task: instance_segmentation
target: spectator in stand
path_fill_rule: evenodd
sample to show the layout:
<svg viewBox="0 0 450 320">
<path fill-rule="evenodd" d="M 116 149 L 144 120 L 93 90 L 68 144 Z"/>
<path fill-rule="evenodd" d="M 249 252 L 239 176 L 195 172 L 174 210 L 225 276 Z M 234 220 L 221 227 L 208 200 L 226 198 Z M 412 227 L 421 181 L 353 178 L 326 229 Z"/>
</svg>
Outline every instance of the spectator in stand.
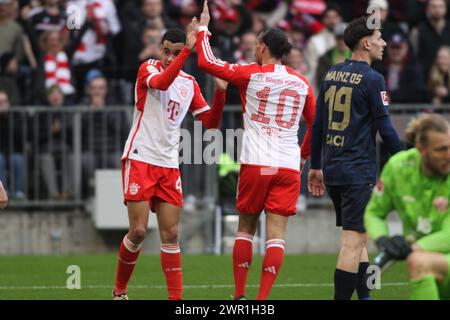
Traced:
<svg viewBox="0 0 450 320">
<path fill-rule="evenodd" d="M 181 27 L 187 26 L 191 21 L 193 17 L 198 16 L 200 12 L 200 8 L 199 3 L 201 5 L 203 1 L 195 0 L 170 0 L 165 2 L 165 10 L 173 20 L 177 22 Z"/>
<path fill-rule="evenodd" d="M 123 24 L 123 28 L 120 55 L 120 62 L 121 70 L 120 75 L 121 79 L 120 83 L 122 95 L 122 103 L 129 105 L 133 103 L 134 97 L 134 89 L 136 76 L 141 60 L 142 56 L 147 55 L 145 47 L 147 45 L 142 41 L 143 33 L 147 33 L 148 28 L 157 29 L 161 31 L 156 40 L 159 47 L 159 41 L 163 33 L 168 29 L 178 27 L 177 23 L 173 21 L 167 16 L 163 10 L 163 4 L 162 0 L 143 0 L 140 8 L 136 2 L 131 1 L 127 1 L 122 10 L 121 16 Z"/>
<path fill-rule="evenodd" d="M 95 169 L 102 168 L 116 168 L 120 166 L 121 150 L 121 146 L 125 141 L 128 131 L 123 122 L 124 114 L 120 112 L 113 112 L 105 110 L 108 104 L 108 80 L 97 68 L 89 71 L 86 77 L 87 95 L 86 105 L 90 107 L 90 112 L 82 114 L 82 180 L 84 183 L 82 187 L 82 194 L 85 196 L 91 194 L 91 187 Z"/>
<path fill-rule="evenodd" d="M 252 25 L 251 32 L 252 30 L 255 34 L 259 34 L 264 31 L 267 27 L 265 22 L 260 16 L 252 14 L 251 17 L 252 21 Z"/>
<path fill-rule="evenodd" d="M 66 17 L 65 12 L 61 9 L 61 0 L 45 0 L 42 7 L 39 9 L 35 9 L 26 21 L 27 31 L 32 44 L 35 56 L 40 58 L 39 39 L 44 32 L 52 31 L 61 32 L 65 44 L 69 39 L 68 29 L 66 27 Z"/>
<path fill-rule="evenodd" d="M 447 13 L 447 4 L 445 0 L 429 0 L 426 8 L 427 20 L 411 31 L 410 39 L 417 57 L 424 68 L 427 75 L 429 74 L 430 67 L 434 60 L 439 47 L 446 45 L 450 45 L 450 24 L 446 17 Z"/>
<path fill-rule="evenodd" d="M 88 28 L 81 37 L 81 41 L 72 58 L 72 68 L 75 85 L 78 96 L 81 97 L 84 95 L 84 82 L 87 72 L 93 68 L 101 68 L 112 74 L 115 70 L 114 62 L 115 58 L 112 50 L 107 51 L 107 44 L 109 36 L 113 36 L 119 33 L 121 29 L 121 25 L 117 15 L 115 4 L 112 0 L 75 0 L 69 2 L 68 5 L 73 4 L 83 9 L 81 11 L 85 15 L 81 17 L 83 22 L 88 24 Z"/>
<path fill-rule="evenodd" d="M 19 62 L 23 59 L 23 54 L 22 27 L 16 22 L 11 18 L 12 14 L 13 6 L 13 0 L 2 0 L 0 3 L 0 55 L 9 52 L 13 53 L 15 59 Z"/>
<path fill-rule="evenodd" d="M 140 23 L 146 26 L 156 27 L 163 30 L 163 33 L 167 29 L 175 27 L 179 27 L 177 23 L 170 19 L 166 11 L 165 13 L 162 0 L 144 0 L 142 3 L 142 9 L 143 19 L 144 21 Z"/>
<path fill-rule="evenodd" d="M 278 21 L 283 20 L 286 16 L 288 12 L 289 7 L 287 1 L 277 0 L 250 0 L 245 3 L 247 10 L 255 15 L 260 16 L 265 22 L 268 27 L 274 27 Z M 232 0 L 231 3 L 235 5 L 239 5 L 245 1 L 239 0 Z M 218 2 L 224 2 L 223 0 Z"/>
<path fill-rule="evenodd" d="M 234 53 L 234 57 L 233 61 L 238 64 L 250 64 L 255 62 L 255 54 L 257 39 L 257 34 L 251 31 L 248 31 L 241 35 L 239 47 Z M 242 121 L 242 117 L 240 113 L 227 113 L 223 115 L 222 126 L 224 128 L 234 128 L 237 126 L 241 126 Z M 228 104 L 236 105 L 240 104 L 241 100 L 238 90 L 236 86 L 229 86 L 227 91 L 226 100 Z"/>
<path fill-rule="evenodd" d="M 304 56 L 302 49 L 294 47 L 291 50 L 290 54 L 287 56 L 286 60 L 286 64 L 292 68 L 295 71 L 303 75 L 308 73 L 308 66 L 305 61 Z"/>
<path fill-rule="evenodd" d="M 433 105 L 438 106 L 444 103 L 450 103 L 450 46 L 442 46 L 438 51 L 435 62 L 431 66 L 430 74 L 428 82 L 428 89 Z"/>
<path fill-rule="evenodd" d="M 406 14 L 405 12 L 406 17 L 405 17 L 409 27 L 409 30 L 426 20 L 426 8 L 428 0 L 406 0 L 405 3 L 405 8 Z"/>
<path fill-rule="evenodd" d="M 326 3 L 322 0 L 294 0 L 290 5 L 289 16 L 291 21 L 294 28 L 295 29 L 305 30 L 308 35 L 313 35 L 318 33 L 322 31 L 324 27 L 321 21 L 318 20 L 314 17 L 322 15 L 326 8 Z"/>
<path fill-rule="evenodd" d="M 55 200 L 64 200 L 72 197 L 73 184 L 72 163 L 70 153 L 72 140 L 69 119 L 67 113 L 59 112 L 53 112 L 49 113 L 38 113 L 39 133 L 39 162 L 43 180 L 49 198 Z M 58 85 L 54 85 L 47 90 L 47 104 L 56 110 L 63 108 L 64 102 L 64 95 Z"/>
<path fill-rule="evenodd" d="M 151 58 L 154 59 L 158 59 L 160 50 L 161 29 L 154 27 L 146 27 L 143 32 L 142 37 L 143 48 L 139 54 L 139 62 L 141 63 Z"/>
<path fill-rule="evenodd" d="M 395 22 L 391 14 L 389 6 L 389 2 L 386 0 L 369 0 L 368 8 L 374 7 L 380 9 L 381 26 L 382 34 L 382 38 L 387 42 L 391 38 L 394 33 L 400 33 L 404 32 L 406 37 L 406 32 L 401 28 L 399 24 Z"/>
<path fill-rule="evenodd" d="M 316 72 L 319 58 L 329 50 L 336 46 L 334 33 L 334 29 L 338 24 L 342 22 L 342 16 L 340 8 L 337 6 L 328 6 L 323 13 L 322 21 L 325 27 L 321 32 L 311 37 L 309 40 L 305 50 L 305 57 L 309 67 L 309 74 L 307 76 L 315 92 L 317 92 L 318 85 L 315 80 L 316 78 Z"/>
<path fill-rule="evenodd" d="M 351 57 L 351 51 L 346 45 L 343 38 L 344 32 L 347 25 L 344 23 L 339 23 L 334 29 L 335 40 L 336 46 L 333 48 L 327 51 L 324 55 L 320 57 L 316 73 L 316 83 L 320 86 L 323 77 L 328 71 L 331 67 L 348 59 Z"/>
<path fill-rule="evenodd" d="M 23 131 L 23 119 L 20 114 L 10 113 L 10 104 L 7 92 L 0 90 L 0 181 L 3 183 L 13 199 L 21 200 L 26 198 L 24 186 L 25 180 L 25 162 L 24 151 L 25 141 Z M 10 172 L 9 179 L 7 177 L 7 172 Z"/>
<path fill-rule="evenodd" d="M 239 49 L 234 53 L 235 62 L 239 64 L 249 64 L 255 62 L 255 53 L 257 37 L 257 34 L 251 31 L 249 31 L 244 33 L 241 37 Z"/>
<path fill-rule="evenodd" d="M 63 49 L 63 42 L 60 31 L 48 31 L 43 33 L 40 40 L 44 58 L 44 60 L 45 85 L 46 91 L 55 84 L 59 86 L 65 97 L 65 101 L 73 101 L 73 95 L 75 90 L 72 84 L 72 80 L 69 61 L 67 55 Z"/>
<path fill-rule="evenodd" d="M 391 103 L 416 103 L 425 102 L 426 95 L 424 75 L 421 67 L 410 48 L 408 40 L 403 33 L 392 34 L 387 43 L 387 54 L 379 71 L 386 79 L 387 89 L 389 93 Z"/>
<path fill-rule="evenodd" d="M 7 52 L 0 56 L 0 90 L 6 92 L 9 98 L 9 102 L 14 106 L 20 105 L 20 91 L 17 82 L 18 64 L 16 59 L 12 53 Z"/>
<path fill-rule="evenodd" d="M 220 50 L 220 55 L 223 60 L 233 61 L 234 57 L 234 53 L 239 47 L 240 36 L 247 31 L 251 30 L 252 26 L 252 15 L 240 1 L 232 1 L 228 2 L 222 0 L 214 2 L 211 7 L 213 19 L 214 19 L 213 33 L 217 35 L 212 39 L 214 48 Z"/>
</svg>

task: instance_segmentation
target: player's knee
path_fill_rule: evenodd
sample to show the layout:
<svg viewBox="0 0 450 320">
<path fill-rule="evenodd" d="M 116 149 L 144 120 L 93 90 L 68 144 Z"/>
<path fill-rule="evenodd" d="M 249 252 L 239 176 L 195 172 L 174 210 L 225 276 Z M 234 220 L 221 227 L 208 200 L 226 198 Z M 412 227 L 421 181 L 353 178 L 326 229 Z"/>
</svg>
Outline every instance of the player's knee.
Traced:
<svg viewBox="0 0 450 320">
<path fill-rule="evenodd" d="M 414 252 L 409 255 L 407 259 L 407 263 L 409 275 L 414 277 L 416 275 L 429 271 L 429 265 L 427 261 L 424 256 L 419 252 Z"/>
<path fill-rule="evenodd" d="M 135 244 L 137 244 L 142 243 L 145 239 L 147 234 L 147 230 L 144 228 L 137 227 L 135 228 L 130 229 L 128 236 L 129 240 Z"/>
<path fill-rule="evenodd" d="M 355 233 L 351 233 L 353 234 L 348 234 L 342 238 L 342 248 L 353 252 L 359 252 L 366 246 L 365 237 Z"/>
<path fill-rule="evenodd" d="M 170 227 L 160 231 L 160 233 L 161 239 L 163 243 L 176 243 L 178 240 L 178 226 L 176 225 Z"/>
</svg>

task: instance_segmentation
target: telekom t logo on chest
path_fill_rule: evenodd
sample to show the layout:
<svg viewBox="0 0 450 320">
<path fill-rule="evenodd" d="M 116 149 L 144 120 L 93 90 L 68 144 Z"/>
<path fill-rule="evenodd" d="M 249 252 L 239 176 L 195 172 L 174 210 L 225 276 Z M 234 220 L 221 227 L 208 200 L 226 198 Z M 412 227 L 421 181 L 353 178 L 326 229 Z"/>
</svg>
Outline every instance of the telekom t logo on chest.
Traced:
<svg viewBox="0 0 450 320">
<path fill-rule="evenodd" d="M 172 100 L 170 100 L 168 104 L 167 111 L 169 114 L 169 119 L 173 121 L 175 121 L 175 117 L 176 117 L 179 115 L 180 111 L 180 103 L 176 101 Z"/>
</svg>

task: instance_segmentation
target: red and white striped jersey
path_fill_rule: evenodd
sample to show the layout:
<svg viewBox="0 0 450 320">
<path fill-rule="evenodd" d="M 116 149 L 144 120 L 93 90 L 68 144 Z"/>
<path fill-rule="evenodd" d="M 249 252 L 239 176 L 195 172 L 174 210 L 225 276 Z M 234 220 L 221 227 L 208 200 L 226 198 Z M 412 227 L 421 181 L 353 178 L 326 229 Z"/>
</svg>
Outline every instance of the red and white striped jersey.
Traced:
<svg viewBox="0 0 450 320">
<path fill-rule="evenodd" d="M 199 86 L 193 77 L 181 71 L 166 91 L 151 88 L 150 82 L 153 77 L 163 72 L 162 62 L 150 59 L 142 64 L 139 69 L 135 89 L 135 98 L 136 102 L 132 127 L 126 142 L 122 159 L 133 159 L 163 167 L 178 168 L 179 164 L 178 156 L 179 152 L 180 126 L 188 110 L 195 116 L 211 109 L 201 94 Z"/>
<path fill-rule="evenodd" d="M 248 65 L 231 64 L 215 58 L 212 52 L 209 41 L 210 34 L 205 27 L 200 27 L 197 40 L 198 61 L 200 68 L 237 86 L 240 93 L 244 123 L 244 130 L 240 162 L 244 164 L 292 169 L 299 172 L 301 157 L 305 159 L 309 158 L 311 128 L 315 112 L 315 101 L 311 85 L 303 76 L 286 66 L 278 64 L 259 65 L 255 63 Z M 308 127 L 301 149 L 298 144 L 298 132 L 300 119 L 303 114 Z"/>
</svg>

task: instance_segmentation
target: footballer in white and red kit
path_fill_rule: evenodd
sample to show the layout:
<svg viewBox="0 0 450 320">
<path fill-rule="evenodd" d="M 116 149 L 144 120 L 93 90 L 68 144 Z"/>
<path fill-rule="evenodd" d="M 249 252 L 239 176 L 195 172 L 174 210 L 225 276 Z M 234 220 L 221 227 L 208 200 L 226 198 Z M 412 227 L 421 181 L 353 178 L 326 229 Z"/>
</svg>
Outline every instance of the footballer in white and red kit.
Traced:
<svg viewBox="0 0 450 320">
<path fill-rule="evenodd" d="M 207 1 L 205 1 L 198 29 L 197 42 L 198 64 L 201 69 L 236 86 L 239 90 L 242 106 L 244 129 L 240 161 L 241 165 L 237 196 L 237 208 L 239 212 L 239 223 L 233 251 L 233 266 L 235 285 L 234 299 L 245 298 L 245 287 L 248 271 L 252 261 L 252 243 L 260 214 L 264 210 L 266 214 L 266 252 L 263 263 L 261 280 L 257 300 L 267 299 L 282 263 L 284 255 L 285 234 L 288 217 L 296 213 L 296 205 L 300 190 L 301 159 L 307 159 L 310 154 L 310 142 L 311 128 L 315 112 L 315 101 L 311 85 L 303 76 L 281 63 L 282 57 L 289 53 L 292 46 L 284 33 L 279 29 L 271 28 L 261 33 L 256 41 L 255 63 L 247 65 L 233 64 L 217 59 L 214 55 L 209 42 L 210 34 L 208 24 L 210 19 Z M 308 129 L 300 149 L 298 140 L 299 123 L 302 114 L 306 122 Z"/>
<path fill-rule="evenodd" d="M 160 48 L 161 60 L 151 59 L 141 64 L 138 72 L 135 89 L 136 102 L 132 126 L 122 155 L 122 171 L 124 199 L 127 206 L 130 224 L 129 232 L 122 240 L 115 287 L 113 294 L 116 300 L 127 299 L 127 285 L 132 273 L 143 241 L 147 233 L 149 210 L 156 212 L 161 240 L 161 265 L 166 278 L 169 300 L 182 300 L 182 284 L 181 255 L 178 240 L 178 227 L 183 199 L 178 157 L 179 153 L 180 126 L 188 111 L 202 122 L 206 128 L 218 128 L 225 101 L 227 82 L 215 78 L 216 88 L 212 108 L 205 100 L 195 79 L 181 70 L 195 45 L 196 33 L 192 28 L 187 35 L 180 29 L 169 29 L 162 38 Z"/>
<path fill-rule="evenodd" d="M 182 196 L 181 181 L 179 171 L 179 145 L 181 124 L 188 111 L 201 120 L 206 128 L 217 128 L 225 101 L 225 91 L 216 92 L 213 107 L 216 112 L 212 112 L 210 107 L 203 97 L 199 86 L 194 78 L 181 70 L 164 92 L 165 84 L 172 75 L 163 73 L 164 69 L 160 61 L 151 59 L 140 65 L 136 86 L 136 106 L 131 129 L 122 156 L 125 200 L 150 200 L 154 212 L 154 202 L 163 200 L 178 206 L 182 207 Z M 186 60 L 191 52 L 187 49 L 183 49 L 179 55 L 181 60 Z M 149 165 L 153 169 L 149 175 L 145 171 Z"/>
<path fill-rule="evenodd" d="M 300 189 L 300 171 L 301 159 L 308 159 L 310 154 L 310 129 L 315 112 L 315 101 L 311 86 L 307 80 L 288 66 L 277 64 L 260 65 L 256 63 L 246 65 L 232 64 L 220 60 L 214 57 L 209 42 L 210 34 L 206 28 L 200 27 L 197 43 L 198 59 L 199 66 L 204 70 L 237 86 L 239 90 L 241 99 L 244 124 L 244 131 L 240 161 L 242 169 L 239 182 L 238 202 L 237 206 L 240 212 L 251 213 L 259 213 L 264 210 L 284 215 L 293 215 L 296 211 L 295 207 Z M 298 142 L 298 132 L 300 119 L 302 115 L 309 127 L 300 149 Z M 288 184 L 295 182 L 296 186 L 288 188 L 282 186 L 283 175 L 294 177 Z M 249 188 L 254 179 L 261 179 L 265 176 L 270 176 L 257 184 L 254 189 Z M 281 180 L 280 184 L 274 183 L 278 176 Z M 261 192 L 263 187 L 266 192 Z"/>
</svg>

